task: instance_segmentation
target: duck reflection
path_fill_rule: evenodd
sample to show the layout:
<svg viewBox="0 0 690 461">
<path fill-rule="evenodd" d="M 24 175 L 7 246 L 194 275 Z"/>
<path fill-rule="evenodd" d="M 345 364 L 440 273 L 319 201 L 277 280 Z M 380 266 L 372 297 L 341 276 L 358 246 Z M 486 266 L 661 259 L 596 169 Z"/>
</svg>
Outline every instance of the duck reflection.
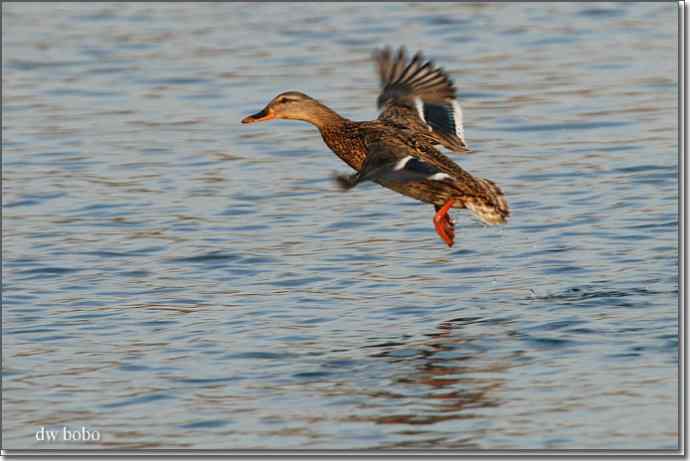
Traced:
<svg viewBox="0 0 690 461">
<path fill-rule="evenodd" d="M 370 394 L 375 415 L 356 418 L 384 425 L 406 425 L 423 426 L 454 420 L 487 418 L 484 409 L 497 407 L 501 404 L 500 393 L 506 382 L 505 373 L 510 367 L 510 359 L 496 354 L 493 345 L 500 332 L 495 331 L 497 325 L 494 318 L 489 329 L 481 327 L 484 322 L 477 318 L 458 318 L 441 323 L 434 332 L 427 335 L 428 339 L 409 343 L 399 342 L 388 342 L 378 345 L 364 346 L 383 349 L 371 355 L 390 362 L 397 370 L 385 392 L 374 392 Z M 387 411 L 376 405 L 377 397 L 383 397 L 386 401 L 385 406 Z M 498 328 L 505 334 L 505 324 Z M 400 434 L 412 434 L 408 430 Z M 413 366 L 403 366 L 405 362 Z M 462 327 L 471 324 L 469 328 Z"/>
</svg>

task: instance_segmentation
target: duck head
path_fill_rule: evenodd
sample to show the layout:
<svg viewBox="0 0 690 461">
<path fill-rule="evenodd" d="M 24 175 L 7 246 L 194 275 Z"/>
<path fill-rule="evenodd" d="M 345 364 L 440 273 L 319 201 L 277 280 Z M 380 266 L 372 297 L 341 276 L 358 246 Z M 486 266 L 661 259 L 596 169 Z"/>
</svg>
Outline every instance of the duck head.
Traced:
<svg viewBox="0 0 690 461">
<path fill-rule="evenodd" d="M 319 126 L 323 118 L 328 116 L 332 111 L 324 106 L 316 100 L 300 92 L 294 91 L 290 91 L 279 94 L 268 103 L 264 109 L 257 113 L 248 116 L 242 119 L 242 124 L 248 124 L 276 119 L 288 119 L 305 121 Z"/>
</svg>

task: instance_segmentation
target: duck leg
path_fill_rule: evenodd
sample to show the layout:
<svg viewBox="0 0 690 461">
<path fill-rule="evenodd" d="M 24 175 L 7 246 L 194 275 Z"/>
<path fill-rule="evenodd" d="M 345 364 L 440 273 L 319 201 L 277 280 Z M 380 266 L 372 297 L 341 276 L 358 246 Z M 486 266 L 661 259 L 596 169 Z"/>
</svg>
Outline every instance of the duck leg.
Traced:
<svg viewBox="0 0 690 461">
<path fill-rule="evenodd" d="M 450 247 L 453 245 L 455 232 L 454 231 L 455 226 L 448 213 L 448 211 L 455 202 L 455 198 L 450 198 L 440 207 L 435 204 L 436 213 L 433 219 L 436 231 L 446 244 Z"/>
</svg>

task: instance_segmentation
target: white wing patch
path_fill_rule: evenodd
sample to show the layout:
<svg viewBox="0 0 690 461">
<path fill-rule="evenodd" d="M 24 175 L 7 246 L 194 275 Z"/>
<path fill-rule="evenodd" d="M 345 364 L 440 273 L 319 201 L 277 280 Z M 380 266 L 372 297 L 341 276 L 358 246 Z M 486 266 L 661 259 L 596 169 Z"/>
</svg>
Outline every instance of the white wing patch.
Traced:
<svg viewBox="0 0 690 461">
<path fill-rule="evenodd" d="M 458 100 L 453 100 L 451 104 L 452 104 L 453 112 L 452 110 L 454 120 L 455 128 L 456 135 L 464 142 L 463 114 L 461 107 L 457 101 Z"/>
<path fill-rule="evenodd" d="M 421 120 L 426 124 L 426 119 L 424 113 L 424 103 L 420 97 L 415 97 L 414 99 L 416 110 L 417 108 L 418 115 Z"/>
<path fill-rule="evenodd" d="M 411 156 L 406 156 L 397 162 L 394 168 L 394 171 L 398 171 L 404 169 L 406 165 L 413 157 Z"/>
<path fill-rule="evenodd" d="M 437 173 L 435 174 L 430 176 L 426 179 L 433 180 L 440 181 L 440 180 L 452 178 L 449 175 L 445 173 Z"/>
</svg>

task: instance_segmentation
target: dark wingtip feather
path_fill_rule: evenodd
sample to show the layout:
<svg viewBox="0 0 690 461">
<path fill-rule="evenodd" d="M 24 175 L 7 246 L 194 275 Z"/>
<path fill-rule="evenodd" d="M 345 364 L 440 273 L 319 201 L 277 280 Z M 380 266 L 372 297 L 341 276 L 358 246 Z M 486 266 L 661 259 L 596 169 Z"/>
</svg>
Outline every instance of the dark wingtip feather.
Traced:
<svg viewBox="0 0 690 461">
<path fill-rule="evenodd" d="M 353 175 L 340 174 L 334 172 L 331 177 L 338 187 L 340 191 L 348 191 L 356 185 L 356 181 L 353 177 Z"/>
<path fill-rule="evenodd" d="M 454 99 L 456 95 L 456 90 L 452 81 L 444 70 L 435 66 L 432 60 L 425 60 L 422 52 L 418 52 L 408 61 L 406 48 L 402 45 L 394 56 L 391 48 L 387 46 L 381 50 L 377 50 L 374 54 L 382 87 L 382 97 L 388 93 L 392 96 L 398 96 L 404 94 L 418 96 L 427 99 Z"/>
</svg>

